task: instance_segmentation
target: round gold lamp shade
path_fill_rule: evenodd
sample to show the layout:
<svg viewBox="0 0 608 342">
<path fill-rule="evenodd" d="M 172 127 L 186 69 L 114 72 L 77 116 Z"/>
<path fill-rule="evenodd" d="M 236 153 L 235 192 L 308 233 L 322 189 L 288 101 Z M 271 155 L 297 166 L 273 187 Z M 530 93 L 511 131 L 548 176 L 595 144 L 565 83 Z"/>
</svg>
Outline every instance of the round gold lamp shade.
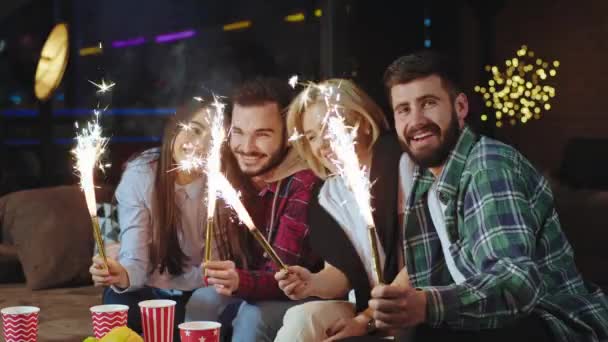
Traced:
<svg viewBox="0 0 608 342">
<path fill-rule="evenodd" d="M 66 23 L 59 23 L 53 28 L 46 41 L 42 49 L 40 58 L 36 69 L 35 78 L 35 84 L 34 88 L 36 97 L 40 100 L 47 100 L 53 93 L 60 83 L 67 65 L 69 52 L 68 31 Z"/>
</svg>

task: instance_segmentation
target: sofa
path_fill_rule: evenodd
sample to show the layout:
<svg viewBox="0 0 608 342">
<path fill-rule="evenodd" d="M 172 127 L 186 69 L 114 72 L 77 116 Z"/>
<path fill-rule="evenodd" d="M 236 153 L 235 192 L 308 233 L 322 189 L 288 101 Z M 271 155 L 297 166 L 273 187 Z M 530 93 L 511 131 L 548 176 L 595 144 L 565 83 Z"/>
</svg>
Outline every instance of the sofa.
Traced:
<svg viewBox="0 0 608 342">
<path fill-rule="evenodd" d="M 59 187 L 16 192 L 0 198 L 0 225 L 2 232 L 0 243 L 0 307 L 19 305 L 35 305 L 41 308 L 39 331 L 39 341 L 81 341 L 93 332 L 88 307 L 101 303 L 101 290 L 91 286 L 88 270 L 93 249 L 93 241 L 90 223 L 82 194 L 76 185 Z M 590 185 L 578 187 L 566 178 L 558 176 L 549 176 L 562 226 L 575 251 L 575 262 L 586 279 L 608 291 L 608 275 L 604 267 L 608 262 L 608 249 L 604 246 L 608 238 L 608 232 L 603 214 L 608 211 L 608 189 L 595 189 Z M 98 190 L 97 196 L 98 202 L 111 202 L 112 188 Z"/>
<path fill-rule="evenodd" d="M 92 227 L 82 192 L 78 186 L 61 186 L 16 192 L 0 198 L 0 221 L 2 229 L 2 239 L 0 243 L 0 307 L 23 305 L 37 306 L 41 308 L 39 319 L 39 341 L 81 341 L 86 337 L 92 335 L 92 328 L 89 307 L 101 303 L 101 289 L 92 286 L 88 270 L 94 250 Z M 97 203 L 111 202 L 112 188 L 97 189 Z M 100 203 L 99 207 L 102 211 L 106 205 Z"/>
</svg>

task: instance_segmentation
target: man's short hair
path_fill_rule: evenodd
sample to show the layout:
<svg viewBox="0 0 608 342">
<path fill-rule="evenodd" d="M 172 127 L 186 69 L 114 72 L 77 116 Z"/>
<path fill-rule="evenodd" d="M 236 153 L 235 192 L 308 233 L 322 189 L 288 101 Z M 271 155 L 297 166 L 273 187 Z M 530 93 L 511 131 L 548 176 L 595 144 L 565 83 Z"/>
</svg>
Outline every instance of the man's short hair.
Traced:
<svg viewBox="0 0 608 342">
<path fill-rule="evenodd" d="M 233 105 L 237 104 L 240 106 L 253 106 L 262 105 L 266 103 L 277 103 L 277 104 L 282 115 L 294 97 L 294 91 L 289 85 L 287 81 L 269 77 L 256 77 L 242 83 L 233 93 L 232 100 Z"/>
<path fill-rule="evenodd" d="M 451 61 L 433 50 L 422 50 L 411 54 L 399 57 L 387 67 L 383 78 L 385 87 L 390 99 L 390 92 L 392 87 L 396 85 L 408 83 L 417 79 L 435 75 L 439 76 L 444 87 L 453 99 L 462 91 L 459 85 L 458 79 Z"/>
</svg>

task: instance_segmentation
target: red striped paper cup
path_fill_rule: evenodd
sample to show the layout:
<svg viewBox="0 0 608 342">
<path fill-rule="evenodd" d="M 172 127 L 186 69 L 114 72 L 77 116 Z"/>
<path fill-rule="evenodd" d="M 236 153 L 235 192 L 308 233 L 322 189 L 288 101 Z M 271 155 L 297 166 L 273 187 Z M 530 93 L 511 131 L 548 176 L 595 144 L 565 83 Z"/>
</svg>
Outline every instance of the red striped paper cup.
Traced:
<svg viewBox="0 0 608 342">
<path fill-rule="evenodd" d="M 173 342 L 175 308 L 176 302 L 171 300 L 148 300 L 139 302 L 141 314 L 142 326 L 145 342 Z"/>
<path fill-rule="evenodd" d="M 15 307 L 7 307 L 0 310 L 2 316 L 4 336 L 5 342 L 37 342 L 38 324 L 38 315 L 40 310 L 38 307 L 26 306 L 17 306 Z"/>
<path fill-rule="evenodd" d="M 202 341 L 207 342 L 220 342 L 220 333 L 221 323 L 210 321 L 194 321 L 192 322 L 183 323 L 178 326 L 180 330 L 180 336 L 182 342 L 198 342 Z"/>
<path fill-rule="evenodd" d="M 127 326 L 128 313 L 129 307 L 125 305 L 101 305 L 90 307 L 94 336 L 99 339 L 106 335 L 111 330 L 116 327 Z"/>
</svg>

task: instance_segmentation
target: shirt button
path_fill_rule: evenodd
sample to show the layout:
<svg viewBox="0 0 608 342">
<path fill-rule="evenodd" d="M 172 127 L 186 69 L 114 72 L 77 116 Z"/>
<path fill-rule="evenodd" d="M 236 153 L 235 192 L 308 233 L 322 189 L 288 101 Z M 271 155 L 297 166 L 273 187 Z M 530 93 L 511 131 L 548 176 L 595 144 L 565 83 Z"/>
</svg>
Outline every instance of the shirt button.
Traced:
<svg viewBox="0 0 608 342">
<path fill-rule="evenodd" d="M 448 200 L 448 196 L 444 193 L 440 192 L 439 194 L 439 198 L 441 202 L 445 204 Z"/>
</svg>

